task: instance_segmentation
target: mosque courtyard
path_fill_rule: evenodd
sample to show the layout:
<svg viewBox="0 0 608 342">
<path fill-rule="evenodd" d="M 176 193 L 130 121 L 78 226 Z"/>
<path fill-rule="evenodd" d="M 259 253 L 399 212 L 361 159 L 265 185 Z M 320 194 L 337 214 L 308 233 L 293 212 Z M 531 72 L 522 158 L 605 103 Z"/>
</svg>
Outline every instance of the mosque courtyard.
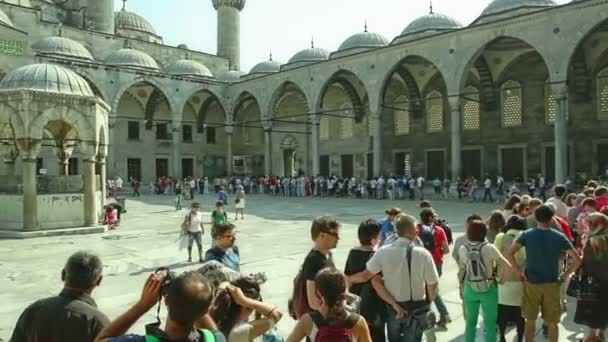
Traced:
<svg viewBox="0 0 608 342">
<path fill-rule="evenodd" d="M 158 267 L 167 266 L 178 272 L 199 268 L 198 263 L 186 263 L 186 251 L 178 251 L 176 240 L 184 211 L 176 212 L 173 207 L 173 196 L 144 196 L 127 200 L 128 213 L 123 216 L 122 224 L 118 230 L 95 235 L 46 237 L 24 240 L 0 240 L 0 302 L 0 341 L 8 341 L 21 311 L 33 301 L 59 293 L 61 287 L 60 272 L 67 257 L 73 252 L 83 249 L 94 251 L 100 255 L 105 266 L 103 283 L 93 294 L 100 309 L 112 319 L 118 316 L 138 300 L 145 278 Z M 235 221 L 238 231 L 237 243 L 241 251 L 241 270 L 247 273 L 265 272 L 269 280 L 263 287 L 264 299 L 286 311 L 287 300 L 292 290 L 292 280 L 311 245 L 309 231 L 311 219 L 320 215 L 333 215 L 343 223 L 340 243 L 334 255 L 337 267 L 343 268 L 349 249 L 357 244 L 356 224 L 367 218 L 381 218 L 385 209 L 396 205 L 417 217 L 417 201 L 382 201 L 347 199 L 323 199 L 270 197 L 265 195 L 248 196 L 246 219 Z M 447 341 L 463 341 L 464 328 L 456 275 L 458 267 L 448 255 L 440 285 L 440 290 L 453 320 L 446 331 L 439 330 L 429 333 L 426 340 Z M 434 206 L 442 217 L 447 219 L 457 236 L 462 234 L 464 218 L 474 212 L 486 217 L 496 205 L 434 201 Z M 560 341 L 575 341 L 584 329 L 572 322 L 575 304 L 571 298 L 567 312 L 563 317 L 560 327 Z M 153 309 L 132 328 L 133 333 L 143 333 L 145 324 L 155 320 Z M 286 314 L 278 326 L 279 335 L 287 336 L 294 323 Z M 210 211 L 215 199 L 210 196 L 198 196 L 206 216 Z M 210 244 L 209 228 L 204 238 L 204 247 L 208 248 Z M 234 209 L 229 207 L 229 218 L 233 218 Z M 515 336 L 512 330 L 509 341 Z M 544 340 L 539 332 L 539 342 Z M 478 335 L 482 335 L 481 327 Z"/>
</svg>

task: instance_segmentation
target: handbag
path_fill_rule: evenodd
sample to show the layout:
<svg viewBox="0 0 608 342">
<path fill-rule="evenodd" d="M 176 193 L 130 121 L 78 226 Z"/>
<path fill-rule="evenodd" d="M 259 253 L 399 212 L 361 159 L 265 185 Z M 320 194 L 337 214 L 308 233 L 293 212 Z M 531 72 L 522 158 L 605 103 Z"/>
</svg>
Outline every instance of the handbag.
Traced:
<svg viewBox="0 0 608 342">
<path fill-rule="evenodd" d="M 305 314 L 311 311 L 308 301 L 307 291 L 306 286 L 306 281 L 303 276 L 301 269 L 294 279 L 293 284 L 293 291 L 291 299 L 288 302 L 288 307 L 289 315 L 295 320 L 299 319 Z"/>
<path fill-rule="evenodd" d="M 566 293 L 568 296 L 573 297 L 581 301 L 598 301 L 600 297 L 601 284 L 597 278 L 589 274 L 583 274 L 583 272 L 579 271 L 572 278 L 567 289 Z"/>
</svg>

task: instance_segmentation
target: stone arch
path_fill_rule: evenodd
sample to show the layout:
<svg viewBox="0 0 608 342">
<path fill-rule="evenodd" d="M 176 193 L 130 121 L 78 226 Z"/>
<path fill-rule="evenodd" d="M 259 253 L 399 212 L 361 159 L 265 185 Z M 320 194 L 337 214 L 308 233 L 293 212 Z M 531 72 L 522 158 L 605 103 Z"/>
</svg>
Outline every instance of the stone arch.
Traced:
<svg viewBox="0 0 608 342">
<path fill-rule="evenodd" d="M 185 105 L 191 105 L 195 110 L 195 118 L 197 130 L 198 133 L 203 133 L 206 126 L 209 122 L 208 120 L 210 116 L 216 116 L 211 119 L 216 120 L 210 123 L 216 125 L 225 125 L 227 118 L 226 110 L 219 97 L 213 92 L 206 88 L 200 88 L 195 92 L 190 94 L 182 109 L 182 113 L 185 113 Z M 213 106 L 217 106 L 221 115 L 213 115 L 210 111 Z M 222 122 L 214 122 L 221 120 L 216 117 L 218 116 L 221 118 Z"/>
<path fill-rule="evenodd" d="M 73 70 L 87 82 L 91 88 L 94 94 L 105 102 L 107 103 L 110 97 L 107 94 L 104 88 L 99 86 L 101 83 L 92 73 L 85 69 L 77 69 Z"/>
<path fill-rule="evenodd" d="M 566 77 L 570 81 L 572 76 L 571 71 L 572 64 L 577 60 L 577 53 L 580 52 L 582 46 L 586 41 L 590 37 L 596 32 L 605 28 L 608 24 L 608 20 L 606 17 L 605 11 L 594 11 L 595 16 L 585 16 L 586 20 L 583 22 L 577 21 L 576 31 L 573 31 L 574 37 L 568 42 L 571 44 L 565 46 L 561 44 L 560 48 L 565 51 L 562 59 L 563 63 L 558 70 L 557 75 L 564 75 L 561 77 Z M 551 82 L 557 82 L 564 81 L 564 79 L 555 79 L 553 74 L 552 77 Z"/>
<path fill-rule="evenodd" d="M 349 98 L 355 118 L 355 122 L 361 122 L 366 113 L 366 108 L 364 108 L 368 101 L 368 92 L 363 82 L 356 74 L 351 71 L 341 69 L 329 76 L 323 84 L 317 97 L 316 109 L 321 110 L 324 106 L 325 97 L 330 87 L 337 85 L 341 87 L 345 95 Z"/>
<path fill-rule="evenodd" d="M 264 142 L 264 137 L 262 133 L 264 128 L 264 124 L 260 106 L 256 97 L 252 94 L 250 92 L 244 91 L 237 98 L 237 103 L 234 110 L 231 121 L 234 125 L 242 142 L 246 144 L 260 144 Z"/>
<path fill-rule="evenodd" d="M 76 134 L 76 139 L 82 142 L 86 142 L 97 146 L 98 142 L 95 127 L 89 118 L 82 113 L 68 106 L 59 106 L 57 107 L 47 109 L 33 119 L 29 126 L 29 137 L 35 139 L 39 140 L 43 139 L 44 132 L 49 122 L 56 121 L 65 123 L 73 128 Z"/>
<path fill-rule="evenodd" d="M 141 84 L 148 84 L 159 91 L 163 95 L 166 100 L 168 104 L 169 109 L 171 113 L 175 113 L 177 106 L 171 96 L 169 96 L 169 89 L 167 89 L 165 85 L 152 78 L 146 78 L 140 77 L 130 81 L 122 86 L 116 94 L 112 102 L 112 111 L 116 112 L 120 100 L 126 91 L 127 92 L 131 87 Z"/>
<path fill-rule="evenodd" d="M 289 81 L 286 81 L 279 86 L 273 93 L 270 103 L 270 107 L 268 111 L 270 117 L 268 118 L 275 122 L 279 122 L 279 119 L 287 117 L 293 121 L 306 121 L 310 109 L 309 104 L 309 100 L 306 94 L 301 87 L 294 83 Z M 279 109 L 282 104 L 287 100 L 296 102 L 293 104 L 298 106 L 298 113 L 293 114 L 294 116 L 290 115 L 290 113 L 282 113 Z"/>
</svg>

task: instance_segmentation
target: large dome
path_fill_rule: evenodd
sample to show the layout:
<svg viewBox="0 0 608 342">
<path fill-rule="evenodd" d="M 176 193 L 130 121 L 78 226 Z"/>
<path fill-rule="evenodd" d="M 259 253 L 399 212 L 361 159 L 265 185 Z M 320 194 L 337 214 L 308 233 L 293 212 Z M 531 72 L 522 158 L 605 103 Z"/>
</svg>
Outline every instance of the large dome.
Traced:
<svg viewBox="0 0 608 342">
<path fill-rule="evenodd" d="M 36 50 L 40 54 L 53 56 L 68 57 L 93 61 L 94 59 L 90 52 L 80 43 L 71 39 L 57 36 L 50 36 L 42 39 L 32 45 L 32 49 Z"/>
<path fill-rule="evenodd" d="M 339 51 L 355 48 L 373 48 L 382 47 L 388 45 L 388 40 L 383 36 L 379 34 L 370 32 L 366 31 L 356 34 L 350 37 L 343 42 L 340 46 L 338 50 Z"/>
<path fill-rule="evenodd" d="M 89 96 L 95 96 L 86 80 L 71 70 L 57 65 L 45 64 L 32 64 L 17 69 L 9 73 L 0 83 L 0 92 L 20 90 L 25 90 L 64 94 L 66 95 Z"/>
<path fill-rule="evenodd" d="M 515 11 L 519 11 L 532 10 L 549 7 L 558 5 L 552 0 L 494 0 L 486 7 L 480 16 L 480 19 L 485 17 L 499 15 L 508 12 Z M 481 22 L 485 20 L 479 20 L 476 22 Z"/>
<path fill-rule="evenodd" d="M 187 59 L 182 59 L 184 60 L 179 60 L 167 67 L 166 71 L 171 74 L 178 75 L 190 76 L 194 76 L 213 77 L 213 75 L 209 69 L 204 65 L 196 61 Z"/>
<path fill-rule="evenodd" d="M 13 27 L 14 27 L 14 25 L 13 23 L 6 13 L 0 9 L 0 23 L 2 23 L 8 26 Z"/>
<path fill-rule="evenodd" d="M 122 29 L 139 31 L 157 36 L 157 34 L 155 30 L 151 24 L 147 20 L 140 16 L 134 13 L 126 11 L 123 7 L 123 10 L 116 12 L 115 17 L 115 30 L 120 30 Z"/>
<path fill-rule="evenodd" d="M 329 56 L 329 53 L 326 49 L 312 47 L 301 51 L 295 54 L 289 61 L 289 63 L 304 62 L 316 62 L 321 61 L 328 60 Z"/>
<path fill-rule="evenodd" d="M 272 57 L 268 60 L 257 64 L 250 70 L 249 74 L 266 74 L 278 72 L 280 71 L 281 63 L 272 59 Z"/>
<path fill-rule="evenodd" d="M 127 48 L 123 48 L 109 55 L 105 60 L 106 64 L 118 66 L 129 67 L 134 67 L 150 69 L 159 70 L 159 67 L 157 63 L 152 57 L 145 53 L 137 50 Z"/>
<path fill-rule="evenodd" d="M 442 14 L 434 13 L 430 13 L 426 15 L 416 19 L 407 26 L 404 30 L 401 35 L 402 36 L 426 32 L 438 32 L 456 29 L 463 27 L 459 22 L 452 18 L 448 16 Z"/>
</svg>

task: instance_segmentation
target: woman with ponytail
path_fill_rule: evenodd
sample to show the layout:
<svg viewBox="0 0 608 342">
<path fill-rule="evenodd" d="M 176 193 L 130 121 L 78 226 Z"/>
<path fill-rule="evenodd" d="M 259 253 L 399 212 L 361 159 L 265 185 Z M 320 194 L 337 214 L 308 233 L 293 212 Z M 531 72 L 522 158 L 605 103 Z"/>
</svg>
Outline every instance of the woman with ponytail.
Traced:
<svg viewBox="0 0 608 342">
<path fill-rule="evenodd" d="M 232 282 L 222 284 L 215 298 L 210 311 L 210 315 L 216 323 L 220 331 L 227 337 L 227 341 L 232 342 L 246 342 L 259 341 L 261 336 L 273 329 L 276 324 L 281 319 L 283 314 L 276 307 L 262 302 L 260 286 L 252 277 L 242 277 Z M 251 321 L 249 319 L 255 311 L 255 320 Z"/>
<path fill-rule="evenodd" d="M 309 341 L 322 342 L 326 341 L 339 342 L 343 341 L 362 342 L 371 342 L 370 332 L 367 323 L 363 317 L 349 312 L 346 303 L 347 296 L 348 298 L 346 279 L 343 273 L 335 269 L 327 268 L 320 271 L 315 278 L 316 294 L 321 305 L 320 311 L 314 311 L 305 315 L 298 321 L 296 326 L 285 342 L 298 342 L 305 338 Z"/>
</svg>

